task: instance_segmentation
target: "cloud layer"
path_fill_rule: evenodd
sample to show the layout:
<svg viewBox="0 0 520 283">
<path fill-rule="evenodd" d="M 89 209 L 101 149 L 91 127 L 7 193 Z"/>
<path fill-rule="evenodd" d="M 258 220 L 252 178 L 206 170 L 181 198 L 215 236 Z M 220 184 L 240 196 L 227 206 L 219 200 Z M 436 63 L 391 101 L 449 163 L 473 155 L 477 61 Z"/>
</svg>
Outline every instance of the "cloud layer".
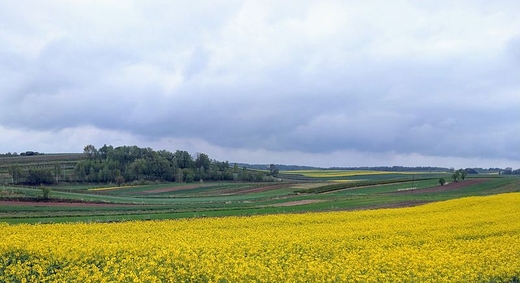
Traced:
<svg viewBox="0 0 520 283">
<path fill-rule="evenodd" d="M 517 1 L 458 1 L 415 2 L 353 1 L 181 1 L 37 1 L 31 2 L 5 1 L 0 6 L 0 141 L 4 151 L 79 151 L 87 144 L 131 144 L 206 152 L 212 157 L 241 162 L 272 162 L 326 166 L 385 165 L 491 166 L 520 166 L 520 48 L 520 20 L 517 15 L 520 5 Z"/>
</svg>

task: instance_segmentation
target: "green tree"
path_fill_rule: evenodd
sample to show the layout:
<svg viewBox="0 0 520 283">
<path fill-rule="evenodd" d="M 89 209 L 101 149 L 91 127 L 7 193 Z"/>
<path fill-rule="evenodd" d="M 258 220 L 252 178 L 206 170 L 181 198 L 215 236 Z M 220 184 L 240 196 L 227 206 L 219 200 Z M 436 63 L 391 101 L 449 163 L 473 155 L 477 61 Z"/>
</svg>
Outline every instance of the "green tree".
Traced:
<svg viewBox="0 0 520 283">
<path fill-rule="evenodd" d="M 60 179 L 61 171 L 61 166 L 58 161 L 54 165 L 54 172 L 55 182 L 58 183 L 59 183 Z"/>
<path fill-rule="evenodd" d="M 458 181 L 460 177 L 460 173 L 461 172 L 457 171 L 452 174 L 452 179 L 453 177 L 454 182 L 458 182 Z"/>
<path fill-rule="evenodd" d="M 121 175 L 119 175 L 115 177 L 114 180 L 117 184 L 119 186 L 120 186 L 125 182 L 125 178 Z"/>
<path fill-rule="evenodd" d="M 81 161 L 77 163 L 75 169 L 74 168 L 74 173 L 76 177 L 77 180 L 81 182 L 84 182 L 87 175 L 85 165 L 86 164 L 82 161 Z"/>
<path fill-rule="evenodd" d="M 100 181 L 105 182 L 107 182 L 112 179 L 112 173 L 110 169 L 109 168 L 108 164 L 104 164 L 103 168 L 104 169 L 100 170 L 100 178 L 99 176 Z"/>
<path fill-rule="evenodd" d="M 98 155 L 101 160 L 105 160 L 109 158 L 113 153 L 113 146 L 107 146 L 106 144 L 98 150 Z"/>
<path fill-rule="evenodd" d="M 463 180 L 464 180 L 468 172 L 466 171 L 468 170 L 459 169 L 460 173 L 458 174 L 460 174 L 460 178 Z"/>
<path fill-rule="evenodd" d="M 84 154 L 88 158 L 78 162 L 74 171 L 77 180 L 81 182 L 89 181 L 92 182 L 104 182 L 115 181 L 120 176 L 127 182 L 139 179 L 175 181 L 180 182 L 204 180 L 239 180 L 262 181 L 264 173 L 256 175 L 249 171 L 246 179 L 244 172 L 239 172 L 238 164 L 231 168 L 228 161 L 222 162 L 211 160 L 207 154 L 202 153 L 198 153 L 195 160 L 187 151 L 178 150 L 174 153 L 165 150 L 155 151 L 150 148 L 140 148 L 136 146 L 122 146 L 114 148 L 110 146 L 105 145 L 98 150 L 92 145 L 87 145 L 84 149 Z M 275 167 L 269 172 L 275 177 L 278 173 L 278 169 Z"/>
<path fill-rule="evenodd" d="M 191 156 L 187 151 L 183 151 L 177 150 L 175 154 L 176 159 L 178 164 L 178 167 L 182 169 L 189 168 L 193 168 L 193 160 Z"/>
<path fill-rule="evenodd" d="M 90 159 L 96 158 L 98 154 L 98 152 L 94 145 L 88 145 L 84 147 L 84 155 L 88 157 Z"/>
<path fill-rule="evenodd" d="M 184 179 L 183 171 L 179 168 L 176 169 L 175 178 L 175 182 L 180 183 L 181 183 L 185 180 Z"/>
<path fill-rule="evenodd" d="M 203 167 L 204 171 L 209 170 L 211 162 L 208 156 L 209 155 L 207 155 L 203 153 L 197 153 L 197 158 L 196 156 L 195 164 L 196 168 L 200 168 Z"/>
<path fill-rule="evenodd" d="M 27 176 L 26 183 L 27 183 L 31 185 L 50 184 L 54 184 L 54 177 L 50 169 L 30 169 Z"/>
<path fill-rule="evenodd" d="M 279 169 L 277 168 L 276 167 L 274 164 L 270 164 L 270 169 L 269 167 L 270 175 L 276 177 L 279 173 Z"/>
<path fill-rule="evenodd" d="M 145 172 L 146 166 L 147 168 L 146 160 L 145 160 L 141 158 L 134 160 L 134 162 L 130 164 L 129 169 L 132 173 L 135 178 L 136 179 L 138 180 L 143 177 L 141 175 Z"/>
<path fill-rule="evenodd" d="M 439 184 L 442 186 L 445 185 L 446 181 L 444 178 L 440 178 L 439 180 Z"/>
<path fill-rule="evenodd" d="M 50 191 L 51 193 L 51 188 L 50 188 L 46 186 L 42 186 L 39 188 L 41 188 L 43 195 L 43 199 L 47 200 L 49 199 Z"/>
<path fill-rule="evenodd" d="M 8 167 L 8 173 L 11 177 L 14 184 L 18 184 L 23 176 L 23 172 L 21 167 L 17 164 L 13 164 Z"/>
<path fill-rule="evenodd" d="M 90 182 L 97 182 L 98 180 L 98 174 L 96 170 L 92 164 L 88 170 L 87 180 Z"/>
</svg>

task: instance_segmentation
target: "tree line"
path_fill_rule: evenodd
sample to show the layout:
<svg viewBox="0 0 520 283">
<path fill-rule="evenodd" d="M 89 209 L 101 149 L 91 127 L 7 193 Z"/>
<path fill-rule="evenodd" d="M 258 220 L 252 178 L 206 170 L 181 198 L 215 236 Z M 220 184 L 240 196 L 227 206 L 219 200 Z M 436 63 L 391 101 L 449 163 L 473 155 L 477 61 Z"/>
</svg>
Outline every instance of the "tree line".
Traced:
<svg viewBox="0 0 520 283">
<path fill-rule="evenodd" d="M 462 169 L 462 168 L 452 172 L 454 173 L 452 175 L 453 182 L 464 181 L 467 175 L 470 174 L 477 174 L 476 172 L 474 173 L 470 170 L 472 169 Z M 440 178 L 439 180 L 439 184 L 442 186 L 445 185 L 446 181 L 444 178 Z"/>
<path fill-rule="evenodd" d="M 156 151 L 150 148 L 141 148 L 137 146 L 123 146 L 115 147 L 105 145 L 98 149 L 91 144 L 84 147 L 83 158 L 76 163 L 73 172 L 69 172 L 67 181 L 94 183 L 116 183 L 120 185 L 124 183 L 139 181 L 193 182 L 208 181 L 237 181 L 258 182 L 275 180 L 272 176 L 277 170 L 264 171 L 250 170 L 245 167 L 239 168 L 237 164 L 232 165 L 227 161 L 222 162 L 209 158 L 208 154 L 198 153 L 193 157 L 188 151 L 179 150 L 172 152 L 164 150 Z M 15 164 L 8 166 L 8 172 L 15 184 L 21 183 L 35 185 L 59 183 L 63 172 L 60 162 L 44 166 L 29 168 Z"/>
<path fill-rule="evenodd" d="M 24 156 L 29 156 L 40 155 L 44 155 L 44 153 L 40 153 L 36 151 L 24 151 L 26 152 L 22 152 L 19 154 L 16 152 L 8 152 L 4 154 L 0 154 L 1 157 L 7 157 Z"/>
<path fill-rule="evenodd" d="M 142 180 L 147 181 L 168 181 L 185 182 L 216 181 L 220 180 L 233 181 L 265 181 L 267 175 L 263 172 L 247 170 L 245 167 L 240 169 L 236 163 L 232 167 L 228 161 L 223 162 L 212 159 L 205 153 L 197 153 L 194 157 L 186 151 L 180 150 L 173 152 L 162 150 L 156 151 L 150 148 L 142 148 L 135 146 L 123 146 L 115 147 L 105 145 L 97 150 L 92 144 L 84 147 L 84 154 L 86 158 L 77 163 L 74 173 L 79 182 L 114 182 L 120 185 L 126 182 Z"/>
</svg>

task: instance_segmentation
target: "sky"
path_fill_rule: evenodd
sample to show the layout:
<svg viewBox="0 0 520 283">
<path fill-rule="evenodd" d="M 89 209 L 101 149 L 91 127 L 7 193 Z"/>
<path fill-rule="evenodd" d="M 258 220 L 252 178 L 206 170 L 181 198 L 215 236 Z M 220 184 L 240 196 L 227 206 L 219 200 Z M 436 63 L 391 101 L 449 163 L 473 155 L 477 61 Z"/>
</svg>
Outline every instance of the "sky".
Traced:
<svg viewBox="0 0 520 283">
<path fill-rule="evenodd" d="M 82 152 L 85 145 L 135 145 L 159 150 L 201 152 L 213 159 L 231 162 L 289 164 L 325 167 L 376 166 L 435 166 L 459 168 L 474 167 L 520 168 L 520 1 L 399 1 L 292 1 L 139 1 L 5 0 L 0 2 L 0 153 L 34 151 L 47 153 Z"/>
</svg>

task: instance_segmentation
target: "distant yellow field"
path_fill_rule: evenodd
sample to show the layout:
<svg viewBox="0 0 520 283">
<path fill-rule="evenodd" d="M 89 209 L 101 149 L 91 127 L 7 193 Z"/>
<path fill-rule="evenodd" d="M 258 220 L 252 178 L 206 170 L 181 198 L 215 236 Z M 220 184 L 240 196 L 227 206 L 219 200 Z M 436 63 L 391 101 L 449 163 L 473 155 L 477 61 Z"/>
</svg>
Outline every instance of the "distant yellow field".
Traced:
<svg viewBox="0 0 520 283">
<path fill-rule="evenodd" d="M 96 188 L 89 189 L 87 190 L 94 191 L 98 191 L 113 190 L 125 188 L 126 187 L 122 187 L 118 186 L 119 187 L 112 187 Z"/>
<path fill-rule="evenodd" d="M 418 174 L 418 172 L 399 172 L 381 171 L 359 170 L 295 170 L 291 171 L 284 171 L 285 174 L 298 174 L 309 177 L 322 178 L 346 177 L 355 176 L 371 175 L 390 174 L 404 174 L 409 175 L 414 174 Z M 430 172 L 420 172 L 422 174 L 426 174 Z"/>
<path fill-rule="evenodd" d="M 0 223 L 0 282 L 518 282 L 520 276 L 520 192 L 486 197 L 472 197 L 408 208 L 362 211 L 272 215 L 266 216 L 189 219 L 184 220 L 86 224 L 9 225 Z"/>
</svg>

